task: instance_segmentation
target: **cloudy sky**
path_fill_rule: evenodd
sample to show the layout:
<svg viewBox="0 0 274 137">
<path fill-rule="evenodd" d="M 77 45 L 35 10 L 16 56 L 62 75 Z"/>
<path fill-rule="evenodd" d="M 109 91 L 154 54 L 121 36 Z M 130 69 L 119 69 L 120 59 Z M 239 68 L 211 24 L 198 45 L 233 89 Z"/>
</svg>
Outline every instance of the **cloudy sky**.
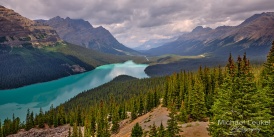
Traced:
<svg viewBox="0 0 274 137">
<path fill-rule="evenodd" d="M 221 25 L 237 25 L 247 18 L 256 13 L 274 11 L 274 0 L 1 0 L 0 5 L 10 8 L 14 10 L 22 15 L 31 19 L 48 19 L 57 16 L 75 18 L 81 18 L 89 21 L 94 27 L 101 26 L 106 28 L 122 43 L 130 47 L 135 47 L 150 39 L 157 39 L 168 38 L 186 32 L 190 31 L 199 25 L 206 27 L 210 27 L 214 28 Z"/>
</svg>

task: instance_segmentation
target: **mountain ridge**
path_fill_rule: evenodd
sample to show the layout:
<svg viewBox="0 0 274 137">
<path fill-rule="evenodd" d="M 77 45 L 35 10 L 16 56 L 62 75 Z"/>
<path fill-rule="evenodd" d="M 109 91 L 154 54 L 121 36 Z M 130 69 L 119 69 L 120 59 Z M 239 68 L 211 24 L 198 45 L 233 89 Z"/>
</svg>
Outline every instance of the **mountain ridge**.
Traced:
<svg viewBox="0 0 274 137">
<path fill-rule="evenodd" d="M 95 50 L 106 53 L 121 55 L 135 55 L 139 54 L 138 52 L 125 46 L 116 40 L 108 30 L 101 26 L 94 28 L 89 22 L 82 19 L 72 19 L 68 17 L 64 18 L 58 16 L 47 20 L 37 20 L 37 22 L 40 22 L 50 26 L 54 28 L 62 39 L 70 43 L 78 45 Z"/>
<path fill-rule="evenodd" d="M 208 28 L 204 28 L 201 26 L 196 27 L 192 32 L 185 34 L 181 35 L 176 41 L 168 43 L 162 46 L 147 51 L 147 53 L 154 55 L 170 54 L 189 55 L 197 55 L 205 53 L 215 53 L 215 55 L 221 55 L 228 52 L 234 52 L 238 54 L 246 51 L 250 55 L 263 55 L 267 53 L 274 38 L 274 12 L 265 12 L 260 14 L 256 14 L 248 18 L 243 22 L 237 26 L 220 26 L 214 29 Z"/>
</svg>

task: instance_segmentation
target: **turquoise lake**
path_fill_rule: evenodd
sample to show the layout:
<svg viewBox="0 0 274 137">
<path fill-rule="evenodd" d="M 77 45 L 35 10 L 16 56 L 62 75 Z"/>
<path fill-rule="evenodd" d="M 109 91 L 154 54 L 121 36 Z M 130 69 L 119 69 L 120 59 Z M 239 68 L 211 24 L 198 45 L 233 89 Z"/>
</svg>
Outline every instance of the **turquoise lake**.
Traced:
<svg viewBox="0 0 274 137">
<path fill-rule="evenodd" d="M 149 65 L 143 64 L 136 64 L 132 61 L 128 61 L 124 63 L 110 64 L 101 66 L 91 71 L 75 75 L 70 76 L 53 81 L 35 84 L 15 89 L 5 90 L 0 90 L 0 118 L 2 121 L 7 117 L 11 118 L 13 113 L 14 113 L 16 117 L 20 117 L 21 121 L 25 121 L 25 118 L 28 108 L 35 113 L 39 112 L 40 108 L 42 108 L 44 112 L 49 109 L 51 105 L 56 106 L 66 101 L 80 93 L 86 90 L 94 88 L 99 86 L 110 81 L 114 78 L 120 75 L 127 75 L 139 78 L 146 78 L 149 76 L 143 70 Z"/>
</svg>

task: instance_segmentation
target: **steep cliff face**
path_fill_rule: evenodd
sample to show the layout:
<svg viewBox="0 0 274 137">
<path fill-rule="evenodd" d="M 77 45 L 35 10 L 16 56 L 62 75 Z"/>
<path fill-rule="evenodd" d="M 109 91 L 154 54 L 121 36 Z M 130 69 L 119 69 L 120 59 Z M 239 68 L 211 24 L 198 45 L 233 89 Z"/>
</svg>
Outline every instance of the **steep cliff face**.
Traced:
<svg viewBox="0 0 274 137">
<path fill-rule="evenodd" d="M 56 31 L 49 26 L 44 25 L 40 23 L 36 23 L 36 22 L 26 18 L 17 13 L 10 9 L 8 9 L 0 5 L 0 45 L 17 46 L 19 47 L 26 44 L 35 46 L 52 45 L 59 41 L 61 40 L 56 32 Z"/>
<path fill-rule="evenodd" d="M 121 55 L 134 55 L 139 54 L 139 53 L 125 46 L 117 41 L 110 32 L 101 26 L 96 28 L 93 27 L 89 22 L 82 19 L 72 19 L 68 17 L 66 18 L 62 18 L 58 16 L 48 20 L 37 20 L 37 22 L 46 24 L 54 28 L 62 39 L 68 42 L 88 48 L 102 52 L 107 53 Z"/>
</svg>

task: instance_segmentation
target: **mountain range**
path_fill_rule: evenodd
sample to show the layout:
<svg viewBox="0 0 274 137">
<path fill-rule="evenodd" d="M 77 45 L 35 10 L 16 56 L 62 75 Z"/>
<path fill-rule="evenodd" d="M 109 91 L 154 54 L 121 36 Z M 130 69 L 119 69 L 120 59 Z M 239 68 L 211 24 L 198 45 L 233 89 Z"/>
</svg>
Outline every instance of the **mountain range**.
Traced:
<svg viewBox="0 0 274 137">
<path fill-rule="evenodd" d="M 270 48 L 271 44 L 274 39 L 274 12 L 265 12 L 260 14 L 256 14 L 247 19 L 243 22 L 237 26 L 220 26 L 214 29 L 206 27 L 199 26 L 192 30 L 192 32 L 181 35 L 177 40 L 167 43 L 162 46 L 148 50 L 146 53 L 153 55 L 173 54 L 184 55 L 197 55 L 207 53 L 212 53 L 216 55 L 228 55 L 227 51 L 228 52 L 239 54 L 247 51 L 248 55 L 256 56 L 260 55 L 265 56 L 268 52 Z"/>
<path fill-rule="evenodd" d="M 54 28 L 41 22 L 34 21 L 24 17 L 10 9 L 0 6 L 0 25 L 1 23 L 0 32 L 0 65 L 1 63 L 0 72 L 0 89 L 8 89 L 15 88 L 36 83 L 48 81 L 83 72 L 93 70 L 95 67 L 106 64 L 123 62 L 129 60 L 140 60 L 140 57 L 128 56 L 123 56 L 104 53 L 69 43 L 66 42 L 59 37 L 58 32 L 56 32 Z M 114 40 L 114 45 L 118 43 L 109 32 L 101 27 L 93 29 L 98 33 L 96 35 L 98 39 L 106 34 L 107 37 L 113 37 L 109 40 Z M 90 25 L 87 21 L 81 26 Z M 107 41 L 104 43 L 111 43 L 111 41 Z"/>
<path fill-rule="evenodd" d="M 62 18 L 58 16 L 48 20 L 37 20 L 37 22 L 42 23 L 43 23 L 50 26 L 55 29 L 61 38 L 62 39 L 70 43 L 78 45 L 91 49 L 106 53 L 120 55 L 138 55 L 139 53 L 125 46 L 117 41 L 110 32 L 101 26 L 96 28 L 93 27 L 89 22 L 82 19 L 72 19 L 68 17 L 66 18 Z"/>
<path fill-rule="evenodd" d="M 178 37 L 174 36 L 176 37 L 169 38 L 157 39 L 151 39 L 145 42 L 141 45 L 134 48 L 132 49 L 139 51 L 141 51 L 150 50 L 150 49 L 159 47 L 167 43 L 169 43 L 176 40 Z"/>
</svg>

